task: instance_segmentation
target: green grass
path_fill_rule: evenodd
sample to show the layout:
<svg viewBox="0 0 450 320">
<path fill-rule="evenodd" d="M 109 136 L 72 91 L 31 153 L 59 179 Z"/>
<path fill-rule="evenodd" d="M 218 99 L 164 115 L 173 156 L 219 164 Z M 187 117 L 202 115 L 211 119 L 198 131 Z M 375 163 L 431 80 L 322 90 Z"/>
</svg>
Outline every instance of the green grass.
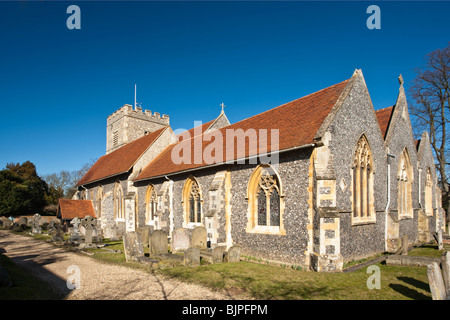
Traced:
<svg viewBox="0 0 450 320">
<path fill-rule="evenodd" d="M 396 267 L 377 264 L 380 268 L 381 282 L 381 289 L 367 289 L 367 280 L 371 274 L 366 274 L 367 267 L 351 273 L 319 273 L 308 271 L 301 271 L 241 261 L 236 263 L 205 265 L 195 268 L 179 267 L 161 270 L 165 274 L 189 282 L 200 284 L 214 289 L 243 291 L 252 297 L 258 299 L 292 299 L 296 300 L 309 299 L 339 300 L 343 299 L 360 300 L 392 300 L 415 299 L 431 299 L 426 272 L 426 268 L 414 267 Z"/>
<path fill-rule="evenodd" d="M 426 268 L 422 267 L 411 267 L 387 266 L 383 263 L 376 264 L 380 269 L 381 289 L 368 289 L 367 284 L 368 278 L 372 275 L 367 273 L 367 266 L 349 273 L 320 273 L 292 268 L 284 268 L 263 263 L 251 263 L 252 259 L 247 259 L 238 263 L 206 264 L 194 268 L 181 266 L 153 270 L 142 264 L 125 262 L 122 241 L 104 241 L 109 245 L 105 248 L 122 251 L 122 253 L 110 253 L 103 249 L 89 249 L 85 251 L 93 253 L 92 258 L 108 263 L 140 269 L 147 272 L 155 272 L 187 282 L 198 284 L 217 290 L 222 290 L 232 293 L 243 293 L 252 298 L 265 300 L 270 299 L 283 300 L 287 299 L 300 300 L 424 300 L 431 299 Z M 408 254 L 413 255 L 440 257 L 444 251 L 437 250 L 437 245 L 426 245 L 412 250 Z M 147 256 L 149 248 L 144 248 Z M 352 265 L 360 261 L 348 263 Z"/>
<path fill-rule="evenodd" d="M 13 283 L 13 287 L 0 287 L 0 300 L 49 300 L 62 299 L 63 297 L 52 290 L 48 283 L 34 276 L 27 270 L 19 266 L 4 255 L 0 255 L 0 265 L 4 268 L 11 278 Z"/>
<path fill-rule="evenodd" d="M 410 267 L 388 266 L 383 263 L 376 264 L 380 269 L 381 289 L 368 289 L 367 284 L 368 279 L 372 274 L 367 272 L 367 267 L 348 273 L 319 273 L 308 271 L 302 271 L 263 264 L 242 261 L 237 263 L 205 265 L 195 268 L 177 267 L 169 269 L 159 270 L 164 274 L 185 281 L 203 285 L 218 290 L 241 291 L 256 299 L 292 299 L 299 300 L 303 299 L 314 300 L 318 299 L 347 300 L 426 300 L 431 299 L 426 268 L 422 267 Z M 437 245 L 429 245 L 413 249 L 409 254 L 416 255 L 440 257 L 444 251 L 437 250 Z"/>
</svg>

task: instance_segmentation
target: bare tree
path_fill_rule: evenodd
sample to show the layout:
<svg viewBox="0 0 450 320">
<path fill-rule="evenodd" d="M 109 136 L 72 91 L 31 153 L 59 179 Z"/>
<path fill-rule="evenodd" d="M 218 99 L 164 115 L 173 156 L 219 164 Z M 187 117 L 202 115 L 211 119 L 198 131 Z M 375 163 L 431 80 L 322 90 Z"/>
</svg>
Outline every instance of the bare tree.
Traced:
<svg viewBox="0 0 450 320">
<path fill-rule="evenodd" d="M 410 109 L 414 119 L 417 130 L 424 130 L 428 131 L 435 158 L 435 163 L 443 193 L 443 198 L 444 206 L 447 206 L 447 218 L 450 212 L 449 199 L 450 195 L 449 190 L 449 178 L 447 174 L 449 150 L 448 145 L 449 136 L 450 104 L 450 43 L 445 49 L 438 49 L 430 53 L 426 57 L 426 63 L 424 67 L 416 70 L 416 76 L 410 89 L 410 96 L 413 102 Z"/>
</svg>

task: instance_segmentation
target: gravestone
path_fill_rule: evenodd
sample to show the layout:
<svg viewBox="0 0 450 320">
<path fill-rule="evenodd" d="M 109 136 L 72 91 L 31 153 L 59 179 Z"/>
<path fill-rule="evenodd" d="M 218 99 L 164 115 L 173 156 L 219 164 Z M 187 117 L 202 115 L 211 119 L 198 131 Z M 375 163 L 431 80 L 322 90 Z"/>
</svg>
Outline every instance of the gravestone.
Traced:
<svg viewBox="0 0 450 320">
<path fill-rule="evenodd" d="M 450 297 L 450 252 L 448 251 L 447 251 L 442 255 L 441 260 L 442 272 L 443 276 L 444 284 L 446 291 L 448 297 Z"/>
<path fill-rule="evenodd" d="M 77 242 L 81 240 L 81 232 L 79 231 L 79 227 L 81 223 L 81 219 L 77 218 L 79 217 L 74 217 L 70 222 L 73 227 L 72 228 L 70 236 L 70 241 L 73 242 Z"/>
<path fill-rule="evenodd" d="M 193 247 L 191 247 L 184 251 L 184 265 L 186 266 L 195 267 L 200 265 L 200 252 L 199 248 Z"/>
<path fill-rule="evenodd" d="M 18 223 L 24 230 L 27 227 L 28 221 L 27 217 L 20 217 Z"/>
<path fill-rule="evenodd" d="M 151 235 L 149 240 L 150 248 L 150 255 L 167 254 L 168 252 L 167 234 L 165 231 L 159 230 L 155 230 Z"/>
<path fill-rule="evenodd" d="M 405 233 L 402 237 L 402 250 L 401 254 L 404 255 L 408 255 L 408 250 L 409 244 L 408 237 Z"/>
<path fill-rule="evenodd" d="M 222 263 L 223 261 L 224 256 L 225 248 L 224 246 L 219 246 L 212 249 L 212 263 Z"/>
<path fill-rule="evenodd" d="M 149 226 L 145 226 L 137 229 L 137 233 L 138 231 L 141 235 L 144 248 L 145 247 L 149 247 L 149 244 L 150 230 Z"/>
<path fill-rule="evenodd" d="M 174 253 L 188 249 L 190 246 L 190 241 L 189 232 L 187 229 L 183 228 L 178 228 L 173 232 L 172 239 L 172 253 Z"/>
<path fill-rule="evenodd" d="M 132 261 L 139 261 L 143 256 L 144 258 L 144 252 L 142 240 L 141 236 L 138 232 L 132 231 L 128 232 L 126 232 L 123 237 L 123 244 L 124 248 L 125 256 L 127 262 Z"/>
<path fill-rule="evenodd" d="M 439 250 L 443 250 L 444 249 L 443 246 L 443 241 L 442 230 L 439 230 L 437 234 L 438 242 L 438 246 Z"/>
<path fill-rule="evenodd" d="M 207 229 L 204 227 L 195 227 L 192 232 L 192 237 L 191 246 L 193 247 L 202 248 L 206 248 L 207 246 Z"/>
<path fill-rule="evenodd" d="M 31 233 L 34 234 L 40 234 L 42 233 L 42 229 L 40 223 L 41 215 L 37 213 L 33 216 L 32 225 L 32 229 Z"/>
<path fill-rule="evenodd" d="M 228 262 L 239 262 L 240 260 L 240 253 L 241 249 L 239 245 L 235 245 L 231 247 L 230 247 L 228 251 L 227 258 Z"/>
<path fill-rule="evenodd" d="M 85 244 L 87 245 L 91 245 L 92 243 L 93 233 L 97 223 L 97 220 L 91 216 L 86 216 L 86 217 L 82 219 L 81 224 L 85 229 Z"/>
<path fill-rule="evenodd" d="M 439 265 L 435 262 L 432 263 L 427 266 L 427 274 L 429 282 L 430 290 L 432 297 L 433 300 L 447 300 L 447 297 L 443 279 Z"/>
<path fill-rule="evenodd" d="M 52 219 L 48 227 L 48 229 L 50 233 L 52 236 L 52 240 L 53 242 L 64 241 L 63 236 L 61 222 L 59 219 Z"/>
<path fill-rule="evenodd" d="M 12 224 L 11 220 L 8 219 L 4 217 L 1 217 L 2 223 L 2 227 L 5 229 L 10 229 Z"/>
</svg>

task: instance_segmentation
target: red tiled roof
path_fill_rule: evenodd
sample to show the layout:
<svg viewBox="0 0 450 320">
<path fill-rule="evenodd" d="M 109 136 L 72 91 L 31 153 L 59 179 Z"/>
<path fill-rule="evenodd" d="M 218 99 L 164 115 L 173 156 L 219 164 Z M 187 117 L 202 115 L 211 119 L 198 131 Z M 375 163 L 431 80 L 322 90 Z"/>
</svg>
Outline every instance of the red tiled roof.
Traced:
<svg viewBox="0 0 450 320">
<path fill-rule="evenodd" d="M 387 108 L 381 109 L 376 111 L 376 114 L 381 131 L 384 139 L 386 138 L 386 136 L 390 122 L 394 108 L 394 106 L 392 106 Z"/>
<path fill-rule="evenodd" d="M 283 150 L 306 145 L 314 142 L 314 136 L 344 90 L 349 80 L 340 83 L 262 113 L 222 128 L 209 132 L 201 137 L 184 141 L 190 144 L 191 156 L 190 164 L 183 163 L 177 164 L 172 161 L 172 151 L 175 147 L 180 148 L 182 142 L 168 146 L 148 165 L 143 170 L 135 180 L 141 180 L 209 165 L 202 156 L 202 163 L 194 163 L 194 148 L 197 144 L 202 146 L 199 153 L 204 154 L 205 149 L 210 152 L 214 145 L 218 145 L 217 149 L 222 152 L 223 157 L 213 163 L 221 163 L 227 160 L 234 160 L 259 154 L 273 150 Z M 268 148 L 259 150 L 258 146 L 253 147 L 247 138 L 244 147 L 238 150 L 243 153 L 238 154 L 237 143 L 234 141 L 234 153 L 230 156 L 226 155 L 227 137 L 226 131 L 230 129 L 235 130 L 242 129 L 245 133 L 254 130 L 257 138 L 252 140 L 260 141 L 259 144 Z M 278 129 L 279 136 L 278 143 L 271 146 L 271 129 Z M 215 142 L 215 133 L 220 133 L 224 140 Z M 266 129 L 267 136 L 260 135 L 260 129 Z"/>
<path fill-rule="evenodd" d="M 80 180 L 77 185 L 78 186 L 82 185 L 116 175 L 129 171 L 140 157 L 168 126 L 167 126 L 154 132 L 148 134 L 136 140 L 131 142 L 112 152 L 99 158 L 97 161 Z"/>
<path fill-rule="evenodd" d="M 81 219 L 89 215 L 96 218 L 92 200 L 80 200 L 60 199 L 59 201 L 58 216 L 62 219 L 72 219 L 76 217 Z"/>
</svg>

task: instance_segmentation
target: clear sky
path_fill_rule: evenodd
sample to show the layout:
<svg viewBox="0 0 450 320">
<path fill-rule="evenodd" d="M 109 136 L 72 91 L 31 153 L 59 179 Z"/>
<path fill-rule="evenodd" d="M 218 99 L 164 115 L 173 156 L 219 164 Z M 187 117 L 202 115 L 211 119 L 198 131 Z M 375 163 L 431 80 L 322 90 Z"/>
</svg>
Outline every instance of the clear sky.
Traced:
<svg viewBox="0 0 450 320">
<path fill-rule="evenodd" d="M 229 121 L 235 122 L 350 78 L 355 69 L 362 69 L 375 109 L 394 105 L 398 91 L 398 75 L 402 73 L 407 90 L 414 76 L 414 69 L 423 65 L 425 55 L 433 50 L 446 47 L 450 39 L 450 2 L 388 1 L 311 2 L 301 1 L 228 2 L 208 1 L 184 2 L 126 1 L 80 2 L 54 1 L 50 2 L 2 1 L 0 5 L 0 170 L 10 162 L 33 161 L 40 175 L 66 170 L 78 170 L 83 164 L 106 154 L 106 117 L 125 104 L 134 104 L 134 83 L 137 83 L 137 100 L 146 109 L 169 115 L 172 129 L 192 128 L 196 119 L 206 122 L 218 116 L 223 101 Z M 67 6 L 79 5 L 81 13 L 81 30 L 68 30 L 66 23 L 70 15 L 66 13 Z M 367 6 L 377 4 L 381 10 L 381 29 L 369 30 L 366 25 L 368 17 Z"/>
</svg>

